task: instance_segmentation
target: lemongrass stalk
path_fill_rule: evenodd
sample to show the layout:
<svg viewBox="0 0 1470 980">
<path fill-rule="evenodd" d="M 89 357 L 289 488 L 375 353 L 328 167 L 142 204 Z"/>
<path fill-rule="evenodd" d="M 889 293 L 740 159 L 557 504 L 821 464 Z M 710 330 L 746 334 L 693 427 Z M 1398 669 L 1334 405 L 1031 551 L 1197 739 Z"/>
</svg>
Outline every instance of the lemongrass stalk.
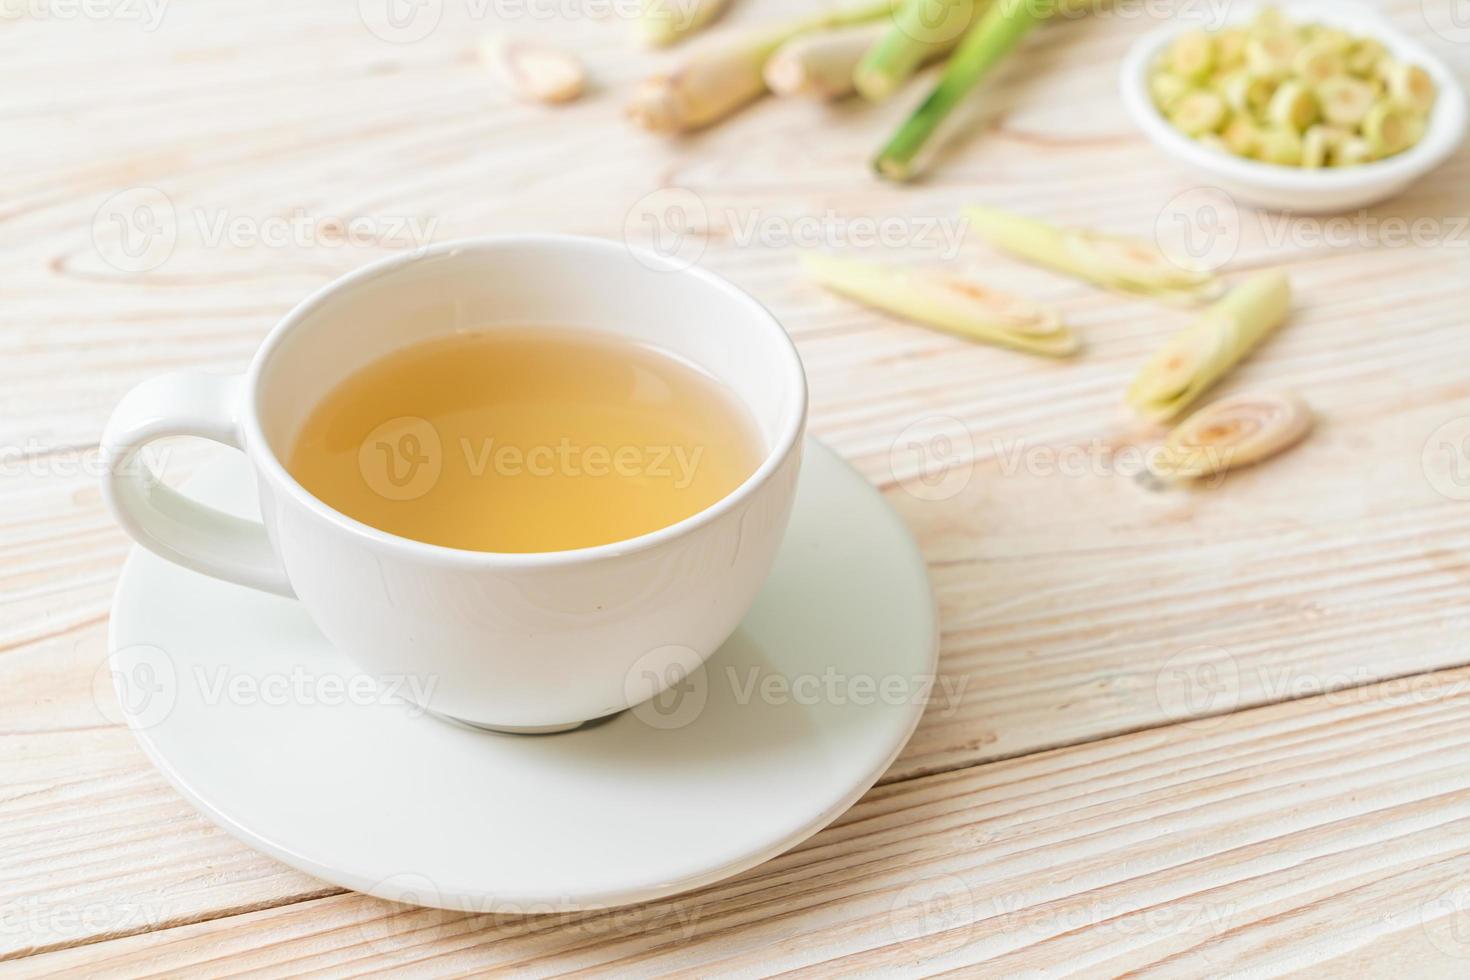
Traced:
<svg viewBox="0 0 1470 980">
<path fill-rule="evenodd" d="M 886 144 L 874 161 L 874 167 L 880 175 L 893 180 L 908 180 L 914 175 L 917 157 L 941 123 L 966 95 L 1004 59 L 1035 26 L 1056 12 L 1056 0 L 995 0 L 960 43 L 935 88 Z"/>
<path fill-rule="evenodd" d="M 876 102 L 888 99 L 925 63 L 949 53 L 957 46 L 983 5 L 979 0 L 904 0 L 894 13 L 888 28 L 865 55 L 854 71 L 854 86 L 864 98 Z"/>
<path fill-rule="evenodd" d="M 1148 456 L 1148 468 L 1157 478 L 1174 481 L 1198 480 L 1264 461 L 1298 444 L 1310 431 L 1314 423 L 1312 412 L 1301 399 L 1287 392 L 1262 391 L 1228 396 L 1206 406 L 1190 416 L 1170 433 L 1164 444 Z"/>
<path fill-rule="evenodd" d="M 1154 422 L 1166 422 L 1179 414 L 1232 369 L 1287 318 L 1292 301 L 1288 278 L 1282 272 L 1271 272 L 1247 280 L 1202 314 L 1195 323 L 1178 334 L 1146 365 L 1127 393 L 1126 401 L 1139 415 Z"/>
<path fill-rule="evenodd" d="M 796 37 L 810 32 L 873 21 L 888 14 L 888 0 L 870 0 L 864 5 L 831 11 L 774 28 L 750 33 L 693 53 L 683 65 L 670 72 L 656 75 L 644 80 L 636 90 L 627 110 L 636 123 L 653 132 L 674 133 L 691 131 L 720 120 L 768 92 L 763 72 L 767 60 L 784 44 Z"/>
<path fill-rule="evenodd" d="M 1044 356 L 1063 357 L 1075 353 L 1080 345 L 1056 312 L 1029 301 L 981 285 L 973 281 L 933 270 L 888 266 L 827 256 L 805 255 L 802 265 L 809 276 L 827 288 L 885 312 L 965 337 Z"/>
<path fill-rule="evenodd" d="M 480 48 L 481 57 L 500 77 L 505 86 L 523 100 L 551 104 L 569 102 L 581 96 L 586 88 L 587 74 L 581 61 L 569 53 L 547 45 L 512 39 L 503 35 L 486 37 Z"/>
<path fill-rule="evenodd" d="M 825 100 L 836 100 L 854 92 L 854 69 L 871 46 L 886 30 L 883 24 L 875 22 L 797 36 L 783 44 L 767 61 L 764 70 L 765 82 L 772 93 L 783 97 L 802 96 Z"/>
<path fill-rule="evenodd" d="M 670 45 L 700 30 L 724 12 L 730 0 L 641 0 L 637 25 L 645 42 L 651 46 L 661 47 Z"/>
<path fill-rule="evenodd" d="M 1217 297 L 1221 291 L 1220 281 L 1209 272 L 1185 268 L 1147 241 L 1087 230 L 1063 228 L 986 207 L 970 207 L 964 210 L 969 226 L 995 247 L 1034 263 L 1121 293 L 1180 303 L 1203 302 Z"/>
</svg>

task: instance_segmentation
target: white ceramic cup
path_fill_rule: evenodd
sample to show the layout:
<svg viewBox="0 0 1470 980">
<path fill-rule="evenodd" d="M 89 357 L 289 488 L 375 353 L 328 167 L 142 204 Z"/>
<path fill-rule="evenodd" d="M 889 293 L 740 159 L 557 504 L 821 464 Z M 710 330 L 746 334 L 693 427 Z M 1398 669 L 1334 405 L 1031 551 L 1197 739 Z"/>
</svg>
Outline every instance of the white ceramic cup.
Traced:
<svg viewBox="0 0 1470 980">
<path fill-rule="evenodd" d="M 431 711 L 473 724 L 519 732 L 567 728 L 633 706 L 682 678 L 719 647 L 743 619 L 769 571 L 789 517 L 800 465 L 807 399 L 801 361 L 783 328 L 758 302 L 725 280 L 697 268 L 683 268 L 612 241 L 566 236 L 505 236 L 444 244 L 370 265 L 323 288 L 289 313 L 270 333 L 244 376 L 180 373 L 153 378 L 128 393 L 114 412 L 103 438 L 105 496 L 119 522 L 141 545 L 178 564 L 225 580 L 299 599 L 322 633 L 371 677 L 421 677 Z M 633 539 L 578 550 L 525 554 L 487 553 L 426 544 L 385 533 L 334 510 L 304 490 L 282 464 L 307 416 L 329 390 L 362 366 L 408 344 L 457 331 L 541 324 L 609 331 L 680 355 L 726 384 L 750 410 L 765 453 L 757 470 L 731 494 L 693 517 Z M 254 469 L 264 525 L 215 511 L 165 487 L 137 456 L 151 440 L 178 435 L 200 436 L 242 450 Z"/>
</svg>

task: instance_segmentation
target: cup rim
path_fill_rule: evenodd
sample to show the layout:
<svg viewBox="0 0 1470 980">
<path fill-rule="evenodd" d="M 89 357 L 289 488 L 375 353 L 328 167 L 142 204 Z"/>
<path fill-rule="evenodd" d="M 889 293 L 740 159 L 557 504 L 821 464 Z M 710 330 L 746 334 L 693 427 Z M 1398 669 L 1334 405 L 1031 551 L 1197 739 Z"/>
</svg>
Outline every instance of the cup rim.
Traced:
<svg viewBox="0 0 1470 980">
<path fill-rule="evenodd" d="M 492 235 L 446 241 L 369 263 L 322 286 L 290 310 L 267 335 L 251 361 L 245 377 L 245 398 L 239 423 L 249 459 L 273 483 L 316 516 L 373 545 L 399 551 L 407 557 L 461 566 L 515 568 L 571 565 L 624 556 L 650 549 L 703 527 L 741 504 L 767 483 L 800 442 L 804 432 L 808 400 L 807 380 L 796 346 L 774 315 L 750 294 L 723 277 L 698 266 L 687 266 L 661 254 L 611 239 L 578 235 L 541 233 Z M 465 250 L 495 251 L 530 246 L 553 247 L 568 250 L 625 250 L 634 260 L 658 272 L 692 277 L 747 308 L 754 328 L 769 332 L 783 356 L 781 368 L 787 389 L 794 396 L 772 444 L 754 471 L 736 488 L 711 505 L 679 521 L 635 537 L 582 548 L 541 552 L 490 552 L 439 545 L 392 534 L 348 516 L 311 494 L 287 470 L 261 428 L 258 398 L 265 367 L 288 335 L 331 298 L 410 264 Z"/>
</svg>

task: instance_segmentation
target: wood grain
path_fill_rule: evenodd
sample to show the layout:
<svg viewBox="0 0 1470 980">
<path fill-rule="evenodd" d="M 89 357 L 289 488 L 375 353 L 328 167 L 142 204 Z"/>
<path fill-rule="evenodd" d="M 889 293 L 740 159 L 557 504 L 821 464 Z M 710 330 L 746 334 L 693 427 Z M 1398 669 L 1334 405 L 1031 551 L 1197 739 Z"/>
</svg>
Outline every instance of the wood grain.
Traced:
<svg viewBox="0 0 1470 980">
<path fill-rule="evenodd" d="M 1211 975 L 1229 968 L 1260 977 L 1341 967 L 1364 950 L 1384 964 L 1416 962 L 1424 975 L 1463 975 L 1470 954 L 1470 670 L 1457 670 L 1224 716 L 1207 726 L 1183 724 L 885 786 L 804 846 L 732 881 L 671 900 L 601 913 L 526 916 L 491 905 L 478 916 L 414 909 L 352 895 L 333 896 L 32 958 L 17 965 L 18 976 L 85 967 L 99 977 L 226 969 L 265 976 L 389 969 L 421 976 L 455 976 L 492 969 L 547 975 L 581 972 L 630 976 L 796 973 L 936 972 L 981 967 L 987 975 L 1028 975 L 1062 964 L 1081 974 Z"/>
<path fill-rule="evenodd" d="M 1235 767 L 1240 797 L 1279 796 L 1282 809 L 1232 810 L 1202 795 L 1199 814 L 1316 869 L 1280 882 L 1282 910 L 1253 915 L 1202 944 L 1263 972 L 1392 972 L 1398 956 L 1430 973 L 1457 973 L 1393 914 L 1434 898 L 1441 881 L 1463 873 L 1460 785 L 1440 791 L 1438 763 L 1453 758 L 1455 723 L 1445 718 L 1392 774 L 1350 774 L 1389 801 L 1381 818 L 1342 803 L 1350 827 L 1301 838 L 1269 763 L 1280 716 L 1247 708 L 1321 695 L 1346 726 L 1375 724 L 1351 701 L 1366 684 L 1469 664 L 1470 519 L 1456 458 L 1426 451 L 1446 425 L 1470 414 L 1464 291 L 1470 266 L 1470 151 L 1396 199 L 1337 226 L 1225 207 L 1232 274 L 1285 264 L 1300 298 L 1294 321 L 1228 380 L 1227 391 L 1262 383 L 1298 389 L 1322 417 L 1317 434 L 1292 454 L 1212 488 L 1156 493 L 1132 480 L 1129 453 L 1156 440 L 1117 407 L 1131 373 L 1189 313 L 1105 294 L 1006 259 L 966 236 L 958 212 L 972 201 L 1147 237 L 1201 190 L 1138 137 L 1113 95 L 1112 66 L 1156 17 L 1115 13 L 1042 30 L 988 91 L 930 178 L 909 188 L 874 182 L 863 161 L 923 91 L 921 85 L 882 107 L 765 102 L 705 134 L 670 142 L 632 131 L 618 111 L 629 82 L 682 53 L 636 53 L 610 4 L 445 5 L 442 26 L 417 44 L 388 44 L 366 31 L 353 3 L 168 5 L 154 31 L 123 20 L 30 15 L 0 22 L 0 165 L 0 452 L 0 956 L 76 947 L 37 962 L 191 963 L 206 936 L 256 963 L 367 967 L 376 948 L 358 934 L 384 911 L 250 852 L 198 817 L 162 783 L 122 727 L 100 676 L 110 595 L 128 543 L 104 512 L 96 487 L 95 440 L 114 401 L 139 379 L 175 368 L 241 370 L 266 330 L 299 299 L 341 273 L 427 240 L 531 229 L 670 241 L 669 191 L 694 219 L 677 245 L 767 302 L 797 339 L 813 388 L 812 427 L 876 483 L 911 525 L 928 559 L 943 611 L 942 673 L 962 698 L 931 710 L 903 756 L 858 811 L 798 852 L 695 899 L 581 921 L 431 926 L 426 973 L 504 964 L 547 973 L 581 966 L 762 971 L 761 955 L 791 967 L 933 969 L 977 963 L 1023 972 L 1066 961 L 1089 971 L 1199 972 L 1207 959 L 1190 941 L 1116 934 L 1154 906 L 1116 907 L 1038 940 L 1017 923 L 1054 914 L 1044 891 L 912 944 L 885 932 L 888 906 L 925 881 L 932 861 L 988 904 L 999 900 L 981 863 L 1078 882 L 1118 847 L 1158 874 L 1146 841 L 1100 837 L 1108 851 L 1048 844 L 1019 864 L 959 828 L 1015 773 L 1097 765 L 1105 784 L 1118 746 L 1197 745 L 1233 732 L 1267 768 Z M 1085 356 L 1060 365 L 959 341 L 864 311 L 800 281 L 798 235 L 821 247 L 954 266 L 1058 305 L 1087 341 Z M 497 90 L 471 56 L 475 38 L 497 24 L 475 12 L 498 12 L 502 27 L 555 40 L 586 57 L 599 86 L 587 101 L 549 111 L 516 103 Z M 140 273 L 108 264 L 99 208 L 144 187 L 164 193 L 177 242 L 165 263 Z M 1159 894 L 1162 909 L 1221 886 L 1253 909 L 1254 891 L 1195 855 Z M 1388 15 L 1470 76 L 1470 51 L 1430 32 L 1417 0 L 1391 0 Z M 749 0 L 729 27 L 785 16 L 785 4 Z M 208 451 L 167 446 L 170 475 L 183 477 Z M 702 909 L 691 939 L 665 919 L 680 909 Z M 864 227 L 898 229 L 894 245 L 866 247 Z M 1430 231 L 1418 244 L 1395 242 L 1394 220 Z M 794 917 L 790 934 L 762 920 L 774 906 Z M 1341 865 L 1312 850 L 1319 838 L 1340 843 Z M 940 495 L 914 478 L 949 467 Z M 1366 861 L 1380 845 L 1401 864 Z"/>
</svg>

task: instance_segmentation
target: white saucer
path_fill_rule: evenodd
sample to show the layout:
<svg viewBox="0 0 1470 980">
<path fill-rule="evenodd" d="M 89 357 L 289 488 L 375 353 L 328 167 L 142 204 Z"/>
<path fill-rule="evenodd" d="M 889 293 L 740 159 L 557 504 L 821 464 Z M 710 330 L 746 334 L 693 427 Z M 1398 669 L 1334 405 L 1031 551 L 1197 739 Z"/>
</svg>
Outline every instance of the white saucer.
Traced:
<svg viewBox="0 0 1470 980">
<path fill-rule="evenodd" d="M 829 449 L 809 440 L 791 526 L 767 585 L 736 635 L 672 697 L 562 735 L 518 736 L 475 730 L 436 719 L 369 682 L 320 636 L 297 603 L 193 574 L 136 548 L 124 568 L 111 619 L 112 669 L 125 716 L 158 769 L 203 813 L 242 841 L 313 876 L 385 899 L 480 912 L 523 912 L 601 908 L 665 896 L 723 879 L 787 850 L 836 818 L 879 778 L 908 739 L 925 705 L 936 666 L 936 617 L 925 566 L 906 528 L 878 493 Z M 244 458 L 232 455 L 198 473 L 188 489 L 203 500 L 247 516 L 255 505 Z"/>
</svg>

